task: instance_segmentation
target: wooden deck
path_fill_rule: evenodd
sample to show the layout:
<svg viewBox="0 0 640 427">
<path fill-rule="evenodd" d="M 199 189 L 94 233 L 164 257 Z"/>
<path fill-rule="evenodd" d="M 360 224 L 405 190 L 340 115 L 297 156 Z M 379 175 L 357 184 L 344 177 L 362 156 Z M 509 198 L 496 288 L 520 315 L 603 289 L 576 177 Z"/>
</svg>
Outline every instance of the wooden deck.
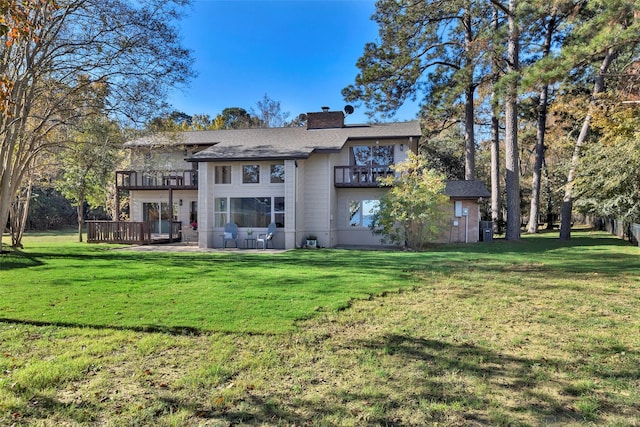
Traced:
<svg viewBox="0 0 640 427">
<path fill-rule="evenodd" d="M 151 190 L 174 189 L 198 189 L 197 180 L 198 174 L 197 170 L 177 170 L 175 171 L 116 171 L 116 188 L 124 190 Z"/>
<path fill-rule="evenodd" d="M 182 223 L 175 221 L 171 222 L 171 232 L 167 234 L 160 234 L 152 233 L 152 229 L 151 224 L 146 222 L 106 221 L 86 221 L 87 229 L 87 243 L 104 243 L 135 244 L 142 245 L 158 243 L 168 243 L 181 241 L 182 237 Z"/>
</svg>

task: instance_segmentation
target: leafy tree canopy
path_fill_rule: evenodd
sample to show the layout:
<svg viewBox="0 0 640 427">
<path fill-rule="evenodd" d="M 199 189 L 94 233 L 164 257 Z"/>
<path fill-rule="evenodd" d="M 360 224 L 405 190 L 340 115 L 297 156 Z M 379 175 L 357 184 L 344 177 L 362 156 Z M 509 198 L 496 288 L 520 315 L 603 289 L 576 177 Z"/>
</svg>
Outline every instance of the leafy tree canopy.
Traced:
<svg viewBox="0 0 640 427">
<path fill-rule="evenodd" d="M 384 240 L 396 244 L 419 250 L 425 249 L 428 245 L 441 237 L 448 218 L 445 213 L 448 206 L 449 198 L 445 194 L 445 176 L 429 168 L 427 160 L 424 156 L 409 153 L 408 159 L 393 166 L 396 176 L 392 176 L 380 180 L 381 185 L 388 185 L 392 187 L 381 197 L 378 210 L 374 215 L 371 227 L 374 232 L 382 235 Z"/>
</svg>

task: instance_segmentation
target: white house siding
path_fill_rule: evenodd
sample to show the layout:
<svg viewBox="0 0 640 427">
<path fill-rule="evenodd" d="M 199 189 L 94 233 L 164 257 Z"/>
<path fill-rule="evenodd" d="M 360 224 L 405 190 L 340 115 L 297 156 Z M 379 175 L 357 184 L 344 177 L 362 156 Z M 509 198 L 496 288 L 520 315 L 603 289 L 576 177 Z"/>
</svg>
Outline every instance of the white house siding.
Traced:
<svg viewBox="0 0 640 427">
<path fill-rule="evenodd" d="M 343 245 L 347 246 L 356 245 L 372 246 L 383 245 L 381 236 L 373 234 L 368 227 L 357 227 L 349 225 L 349 201 L 378 200 L 387 190 L 380 188 L 334 188 L 331 219 L 332 219 L 332 246 Z M 403 138 L 404 139 L 386 139 L 377 141 L 381 145 L 394 145 L 394 162 L 398 163 L 407 159 L 408 153 L 412 148 L 413 142 Z M 376 139 L 369 140 L 358 140 L 349 142 L 339 154 L 334 155 L 332 168 L 332 182 L 333 180 L 333 166 L 343 166 L 350 165 L 350 153 L 351 147 L 361 145 L 375 145 Z"/>
<path fill-rule="evenodd" d="M 319 246 L 330 246 L 330 224 L 331 191 L 333 187 L 333 170 L 329 171 L 330 165 L 329 154 L 314 154 L 307 159 L 298 162 L 304 164 L 302 171 L 304 178 L 299 182 L 298 191 L 299 201 L 303 211 L 298 213 L 298 237 L 300 245 L 309 234 L 317 236 Z"/>
<path fill-rule="evenodd" d="M 200 163 L 198 171 L 198 181 L 199 185 L 198 196 L 198 237 L 199 247 L 204 248 L 210 248 L 214 247 L 214 234 L 213 223 L 214 213 L 214 203 L 213 196 L 205 190 L 213 188 L 214 178 L 214 164 L 210 163 Z"/>
<path fill-rule="evenodd" d="M 304 224 L 305 212 L 306 214 L 304 199 L 305 201 L 305 190 L 306 178 L 305 180 L 306 161 L 302 160 L 298 160 L 297 163 L 295 178 L 296 176 L 295 187 L 295 197 L 294 202 L 296 207 L 295 210 L 295 222 L 296 230 L 294 238 L 294 247 L 302 246 L 302 241 L 308 234 L 304 228 Z"/>
<path fill-rule="evenodd" d="M 350 226 L 349 209 L 349 204 L 351 201 L 378 200 L 387 190 L 380 188 L 367 188 L 363 189 L 351 188 L 340 188 L 338 191 L 336 223 L 337 223 L 337 245 L 352 246 L 364 245 L 369 246 L 382 245 L 381 238 L 379 235 L 375 235 L 368 227 Z"/>
<path fill-rule="evenodd" d="M 359 189 L 347 188 L 336 188 L 334 184 L 334 166 L 350 166 L 350 150 L 353 145 L 370 145 L 375 144 L 375 140 L 359 140 L 350 142 L 338 153 L 328 154 L 324 153 L 311 155 L 309 159 L 298 161 L 297 182 L 296 222 L 297 226 L 296 243 L 301 246 L 308 235 L 312 234 L 317 236 L 319 245 L 325 247 L 333 247 L 339 245 L 382 245 L 380 237 L 375 235 L 366 227 L 357 228 L 349 226 L 348 211 L 348 204 L 350 200 L 377 200 L 385 190 L 368 188 Z M 394 145 L 394 158 L 396 162 L 405 161 L 412 142 L 407 139 L 396 139 L 392 140 L 380 140 L 379 144 Z M 399 149 L 403 143 L 403 150 Z"/>
<path fill-rule="evenodd" d="M 224 227 L 215 227 L 215 198 L 269 197 L 285 197 L 285 229 L 278 228 L 274 240 L 274 247 L 287 247 L 287 229 L 292 226 L 289 225 L 290 215 L 287 209 L 291 203 L 287 196 L 287 183 L 294 180 L 295 168 L 295 162 L 285 163 L 285 183 L 270 183 L 270 164 L 283 163 L 280 161 L 255 161 L 249 160 L 240 162 L 236 161 L 224 163 L 202 163 L 199 170 L 199 179 L 206 179 L 206 186 L 200 185 L 199 212 L 199 230 L 201 247 L 222 247 Z M 243 184 L 242 179 L 242 165 L 260 165 L 260 182 L 255 184 Z M 215 184 L 215 166 L 231 166 L 231 184 Z M 240 247 L 244 247 L 245 239 L 249 238 L 248 231 L 249 227 L 240 227 L 238 235 L 238 243 Z M 251 227 L 253 231 L 252 238 L 256 238 L 257 234 L 266 232 L 267 228 Z M 204 229 L 200 229 L 200 222 L 204 225 Z M 290 186 L 293 188 L 293 181 Z M 289 189 L 289 193 L 293 192 Z"/>
<path fill-rule="evenodd" d="M 284 185 L 285 211 L 284 248 L 291 249 L 296 247 L 296 230 L 297 208 L 296 198 L 297 179 L 298 172 L 297 167 L 297 161 L 293 160 L 285 160 L 285 181 Z"/>
</svg>

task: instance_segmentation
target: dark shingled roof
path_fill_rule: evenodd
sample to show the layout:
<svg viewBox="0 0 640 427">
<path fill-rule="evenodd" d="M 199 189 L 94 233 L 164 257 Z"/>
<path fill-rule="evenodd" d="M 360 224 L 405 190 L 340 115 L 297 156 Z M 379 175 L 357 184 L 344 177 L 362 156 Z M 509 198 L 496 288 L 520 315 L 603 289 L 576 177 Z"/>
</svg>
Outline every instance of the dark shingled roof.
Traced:
<svg viewBox="0 0 640 427">
<path fill-rule="evenodd" d="M 446 180 L 445 194 L 452 198 L 471 198 L 490 197 L 491 194 L 482 182 L 477 180 Z"/>
<path fill-rule="evenodd" d="M 358 139 L 420 138 L 422 132 L 418 121 L 407 122 L 369 125 L 353 125 L 340 128 L 308 130 L 304 127 L 284 128 L 270 128 L 184 132 L 175 134 L 155 135 L 128 142 L 127 147 L 162 145 L 201 145 L 210 146 L 186 159 L 190 161 L 222 161 L 256 159 L 294 159 L 307 158 L 313 152 L 339 152 L 348 140 Z"/>
</svg>

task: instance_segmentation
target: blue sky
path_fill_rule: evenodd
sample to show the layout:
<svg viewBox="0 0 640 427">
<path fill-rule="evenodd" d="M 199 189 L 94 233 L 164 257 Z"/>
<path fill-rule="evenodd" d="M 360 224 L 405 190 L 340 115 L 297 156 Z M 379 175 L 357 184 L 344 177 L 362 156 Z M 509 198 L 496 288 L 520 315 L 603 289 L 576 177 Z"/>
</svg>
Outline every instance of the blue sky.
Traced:
<svg viewBox="0 0 640 427">
<path fill-rule="evenodd" d="M 208 114 L 213 117 L 228 107 L 256 108 L 256 104 L 265 94 L 281 103 L 282 110 L 290 113 L 290 119 L 302 113 L 317 111 L 325 105 L 334 110 L 342 110 L 345 104 L 340 91 L 354 81 L 358 71 L 355 63 L 362 54 L 365 43 L 377 40 L 378 30 L 376 23 L 369 19 L 375 10 L 375 2 L 370 0 L 195 0 L 187 17 L 180 22 L 183 45 L 192 50 L 195 61 L 194 67 L 198 75 L 186 90 L 172 92 L 169 101 L 175 109 L 190 114 Z M 416 117 L 417 107 L 413 104 L 402 108 L 396 116 L 396 120 L 410 120 Z M 368 121 L 362 106 L 346 119 L 346 123 L 362 123 Z"/>
</svg>

